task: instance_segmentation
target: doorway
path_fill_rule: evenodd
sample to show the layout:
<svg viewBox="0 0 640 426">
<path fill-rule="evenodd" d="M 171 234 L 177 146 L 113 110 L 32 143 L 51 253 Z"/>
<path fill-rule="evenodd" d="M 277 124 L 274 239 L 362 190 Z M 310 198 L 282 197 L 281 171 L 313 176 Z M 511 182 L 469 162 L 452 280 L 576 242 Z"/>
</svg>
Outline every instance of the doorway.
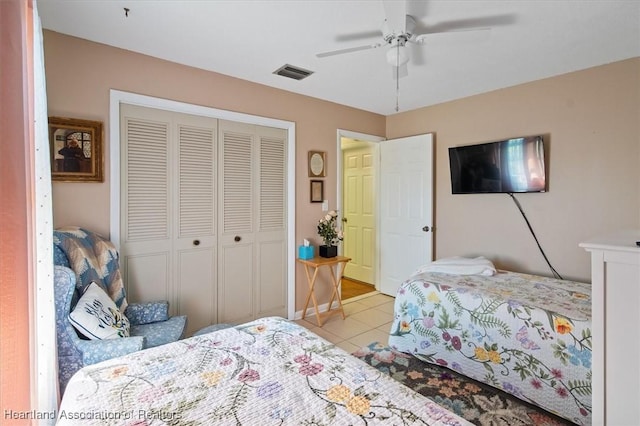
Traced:
<svg viewBox="0 0 640 426">
<path fill-rule="evenodd" d="M 372 166 L 374 175 L 370 178 L 375 200 L 371 201 L 373 214 L 376 216 L 371 234 L 366 244 L 374 249 L 371 261 L 374 280 L 366 284 L 372 284 L 376 292 L 394 296 L 401 282 L 420 266 L 432 260 L 433 240 L 432 230 L 433 224 L 433 134 L 426 134 L 389 140 L 379 137 L 338 130 L 338 206 L 340 219 L 345 219 L 345 232 L 352 224 L 349 202 L 354 202 L 351 196 L 344 196 L 349 192 L 345 171 L 349 161 L 343 154 L 342 145 L 367 146 L 374 148 Z M 346 233 L 342 254 L 355 259 L 362 255 L 356 250 L 365 244 L 362 236 L 349 238 Z M 345 270 L 345 277 L 348 286 L 353 270 Z M 356 262 L 352 260 L 353 264 L 366 262 L 362 260 Z"/>
<path fill-rule="evenodd" d="M 352 259 L 347 265 L 344 272 L 340 298 L 344 301 L 361 297 L 376 292 L 377 252 L 377 210 L 378 202 L 377 198 L 378 153 L 378 143 L 358 138 L 341 136 L 340 140 L 341 176 L 341 212 L 340 217 L 344 233 L 343 254 Z"/>
</svg>

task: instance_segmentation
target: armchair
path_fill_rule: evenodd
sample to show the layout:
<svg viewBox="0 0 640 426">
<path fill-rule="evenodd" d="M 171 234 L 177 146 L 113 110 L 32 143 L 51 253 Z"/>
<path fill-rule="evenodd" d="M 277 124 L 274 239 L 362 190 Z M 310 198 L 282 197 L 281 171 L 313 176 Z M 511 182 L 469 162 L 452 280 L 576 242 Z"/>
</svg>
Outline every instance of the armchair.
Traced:
<svg viewBox="0 0 640 426">
<path fill-rule="evenodd" d="M 96 363 L 104 360 L 123 355 L 143 349 L 145 342 L 145 337 L 139 336 L 119 339 L 99 340 L 85 340 L 80 338 L 68 319 L 69 314 L 78 300 L 76 286 L 76 275 L 69 267 L 54 265 L 54 274 L 57 342 L 60 392 L 62 394 L 71 376 L 84 366 Z"/>
<path fill-rule="evenodd" d="M 111 242 L 92 232 L 77 227 L 54 230 L 54 244 L 56 324 L 60 383 L 60 392 L 63 393 L 68 381 L 75 372 L 85 366 L 143 349 L 161 345 L 181 339 L 186 327 L 186 316 L 169 316 L 169 305 L 167 301 L 147 303 L 128 303 L 120 275 L 117 251 Z M 105 289 L 118 308 L 125 314 L 130 323 L 129 337 L 103 340 L 87 340 L 79 335 L 69 320 L 69 314 L 74 308 L 84 290 L 93 280 Z"/>
</svg>

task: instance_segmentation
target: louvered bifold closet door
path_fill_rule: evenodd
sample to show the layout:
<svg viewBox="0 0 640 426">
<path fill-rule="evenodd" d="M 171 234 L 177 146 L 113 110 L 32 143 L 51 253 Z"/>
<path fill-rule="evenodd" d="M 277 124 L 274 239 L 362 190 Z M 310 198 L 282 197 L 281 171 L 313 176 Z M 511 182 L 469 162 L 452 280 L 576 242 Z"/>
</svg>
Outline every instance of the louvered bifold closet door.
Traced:
<svg viewBox="0 0 640 426">
<path fill-rule="evenodd" d="M 217 321 L 217 298 L 216 283 L 217 275 L 216 196 L 217 174 L 217 119 L 128 105 L 121 105 L 122 140 L 121 144 L 122 160 L 121 184 L 122 204 L 121 256 L 129 300 L 133 302 L 169 300 L 171 315 L 188 315 L 187 334 Z"/>
<path fill-rule="evenodd" d="M 219 120 L 220 177 L 219 210 L 220 220 L 219 244 L 218 307 L 219 321 L 237 323 L 268 315 L 286 315 L 286 191 L 286 131 Z"/>
<path fill-rule="evenodd" d="M 255 208 L 254 204 L 255 174 L 254 126 L 245 124 L 220 120 L 219 125 L 220 178 L 219 201 L 220 233 L 219 238 L 218 313 L 220 322 L 239 323 L 253 319 L 254 305 L 254 268 L 255 258 L 254 233 L 255 229 L 254 224 Z"/>
<path fill-rule="evenodd" d="M 171 168 L 170 164 L 171 114 L 162 111 L 128 105 L 121 105 L 121 206 L 122 210 L 121 221 L 120 261 L 128 300 L 134 302 L 161 300 L 176 301 L 171 286 L 172 237 L 171 226 Z M 171 303 L 172 311 L 175 307 L 175 303 Z"/>
<path fill-rule="evenodd" d="M 255 316 L 260 317 L 275 315 L 286 317 L 287 313 L 286 304 L 287 298 L 286 275 L 287 259 L 286 230 L 287 217 L 286 192 L 286 176 L 287 171 L 286 154 L 287 133 L 285 130 L 256 126 L 256 132 L 258 136 L 259 160 L 259 178 L 256 244 L 256 271 L 255 294 L 256 305 Z"/>
<path fill-rule="evenodd" d="M 179 314 L 188 315 L 187 336 L 217 321 L 217 292 L 216 288 L 217 270 L 216 210 L 217 160 L 217 121 L 210 118 L 180 114 L 176 118 L 177 163 L 176 170 L 175 235 L 176 288 Z"/>
</svg>

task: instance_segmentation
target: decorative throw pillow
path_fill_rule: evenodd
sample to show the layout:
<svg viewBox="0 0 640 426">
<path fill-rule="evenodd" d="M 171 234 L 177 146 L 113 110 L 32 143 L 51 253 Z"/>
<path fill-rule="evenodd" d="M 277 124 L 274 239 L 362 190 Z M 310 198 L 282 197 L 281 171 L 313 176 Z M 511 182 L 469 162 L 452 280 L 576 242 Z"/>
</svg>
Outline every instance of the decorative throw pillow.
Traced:
<svg viewBox="0 0 640 426">
<path fill-rule="evenodd" d="M 69 319 L 72 325 L 83 335 L 92 340 L 111 339 L 124 337 L 128 337 L 130 325 L 128 320 L 124 314 L 119 311 L 116 305 L 110 298 L 106 292 L 95 282 L 91 282 L 81 297 L 76 306 L 69 315 Z"/>
</svg>

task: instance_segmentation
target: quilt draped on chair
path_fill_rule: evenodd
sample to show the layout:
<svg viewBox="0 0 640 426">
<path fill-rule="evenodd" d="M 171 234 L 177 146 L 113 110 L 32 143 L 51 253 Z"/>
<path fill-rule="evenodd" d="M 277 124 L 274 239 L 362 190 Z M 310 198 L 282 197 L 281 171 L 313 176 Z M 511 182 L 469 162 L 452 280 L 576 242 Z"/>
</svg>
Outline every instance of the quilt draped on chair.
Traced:
<svg viewBox="0 0 640 426">
<path fill-rule="evenodd" d="M 65 253 L 72 269 L 76 272 L 78 279 L 77 286 L 81 294 L 91 282 L 95 282 L 103 288 L 109 295 L 121 312 L 124 312 L 128 305 L 125 294 L 125 290 L 119 267 L 118 253 L 116 248 L 112 242 L 95 233 L 87 231 L 79 227 L 66 227 L 58 229 L 54 236 L 54 244 L 58 245 Z"/>
</svg>

